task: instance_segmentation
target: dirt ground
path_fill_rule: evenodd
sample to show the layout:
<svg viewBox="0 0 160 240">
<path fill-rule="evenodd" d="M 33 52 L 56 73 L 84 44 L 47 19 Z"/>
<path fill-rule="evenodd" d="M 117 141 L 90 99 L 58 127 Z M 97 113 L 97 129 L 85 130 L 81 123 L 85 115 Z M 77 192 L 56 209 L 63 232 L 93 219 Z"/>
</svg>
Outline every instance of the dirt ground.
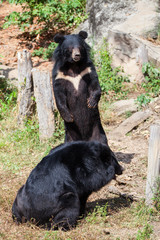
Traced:
<svg viewBox="0 0 160 240">
<path fill-rule="evenodd" d="M 92 194 L 89 199 L 88 209 L 92 204 L 93 206 L 95 201 L 103 201 L 106 197 L 106 188 L 109 196 L 109 192 L 115 192 L 115 196 L 119 196 L 117 192 L 121 194 L 125 194 L 132 199 L 136 201 L 145 197 L 146 178 L 147 170 L 148 140 L 149 142 L 149 128 L 152 123 L 153 119 L 151 118 L 134 130 L 129 134 L 120 139 L 113 139 L 109 133 L 117 126 L 121 120 L 117 116 L 117 121 L 110 125 L 104 125 L 105 130 L 107 134 L 110 147 L 115 152 L 118 159 L 125 170 L 123 175 L 117 177 L 117 180 L 112 182 L 112 183 L 97 193 Z M 17 26 L 12 26 L 7 29 L 2 29 L 2 25 L 4 22 L 4 17 L 11 12 L 15 10 L 15 11 L 20 10 L 20 6 L 11 5 L 6 2 L 2 3 L 4 4 L 0 4 L 0 63 L 16 68 L 17 64 L 17 52 L 25 48 L 29 49 L 32 52 L 36 46 L 38 40 L 34 39 L 30 41 L 23 37 L 22 33 Z M 48 62 L 41 59 L 37 57 L 32 58 L 34 66 L 38 65 L 42 67 L 50 70 L 52 66 L 52 62 Z M 160 222 L 153 223 L 154 226 L 155 236 L 157 236 L 157 240 L 160 235 Z M 114 226 L 114 231 L 121 231 L 118 226 Z M 120 233 L 123 235 L 123 232 Z"/>
<path fill-rule="evenodd" d="M 13 11 L 17 11 L 17 12 L 21 11 L 21 9 L 20 5 L 10 4 L 7 2 L 3 2 L 3 4 L 0 4 L 0 63 L 4 65 L 7 65 L 11 67 L 17 67 L 17 52 L 26 49 L 32 53 L 34 50 L 41 46 L 45 46 L 52 41 L 52 35 L 48 41 L 44 39 L 39 38 L 39 37 L 31 39 L 26 32 L 24 35 L 23 33 L 18 27 L 13 25 L 6 29 L 3 29 L 2 27 L 5 21 L 4 19 L 7 15 Z M 36 57 L 32 57 L 33 64 L 33 68 L 34 67 L 46 68 L 50 70 L 52 67 L 53 63 L 51 62 L 46 61 L 40 58 L 35 56 Z"/>
</svg>

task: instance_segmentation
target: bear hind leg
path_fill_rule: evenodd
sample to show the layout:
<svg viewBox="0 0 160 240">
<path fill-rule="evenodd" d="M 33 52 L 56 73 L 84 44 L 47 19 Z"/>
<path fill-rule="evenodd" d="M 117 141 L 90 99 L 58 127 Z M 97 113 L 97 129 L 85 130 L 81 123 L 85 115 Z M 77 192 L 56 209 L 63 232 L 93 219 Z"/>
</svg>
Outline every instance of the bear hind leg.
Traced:
<svg viewBox="0 0 160 240">
<path fill-rule="evenodd" d="M 68 198 L 66 202 L 64 202 L 64 206 L 62 208 L 56 215 L 54 218 L 54 229 L 62 228 L 62 230 L 66 231 L 76 226 L 76 224 L 80 214 L 80 202 L 78 197 L 72 195 L 71 199 L 70 197 L 70 202 Z"/>
</svg>

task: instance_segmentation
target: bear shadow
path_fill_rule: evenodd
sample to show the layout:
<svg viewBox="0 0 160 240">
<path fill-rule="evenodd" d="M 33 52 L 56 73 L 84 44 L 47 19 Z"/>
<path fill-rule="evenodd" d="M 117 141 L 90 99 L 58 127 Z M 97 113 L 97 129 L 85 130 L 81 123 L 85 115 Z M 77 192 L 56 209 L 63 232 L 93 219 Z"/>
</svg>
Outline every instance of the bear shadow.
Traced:
<svg viewBox="0 0 160 240">
<path fill-rule="evenodd" d="M 119 163 L 120 162 L 127 164 L 131 163 L 131 162 L 135 155 L 135 153 L 129 153 L 115 152 L 116 157 Z"/>
<path fill-rule="evenodd" d="M 96 209 L 97 207 L 100 208 L 105 206 L 106 204 L 107 206 L 107 215 L 111 215 L 115 212 L 117 212 L 121 210 L 122 208 L 126 208 L 130 207 L 133 201 L 130 199 L 122 196 L 118 196 L 118 197 L 103 199 L 99 199 L 91 202 L 87 202 L 86 206 L 86 210 L 85 217 L 89 214 L 93 213 Z"/>
</svg>

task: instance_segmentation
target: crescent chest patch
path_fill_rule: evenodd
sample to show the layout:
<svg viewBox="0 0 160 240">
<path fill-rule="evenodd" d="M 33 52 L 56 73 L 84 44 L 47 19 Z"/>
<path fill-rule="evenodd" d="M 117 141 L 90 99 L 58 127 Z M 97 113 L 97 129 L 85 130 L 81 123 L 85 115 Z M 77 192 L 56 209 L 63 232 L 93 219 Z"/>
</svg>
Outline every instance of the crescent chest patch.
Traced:
<svg viewBox="0 0 160 240">
<path fill-rule="evenodd" d="M 66 80 L 72 83 L 75 89 L 78 91 L 80 81 L 83 77 L 84 76 L 90 73 L 91 72 L 91 68 L 89 67 L 86 68 L 86 69 L 81 72 L 81 73 L 74 77 L 73 77 L 69 75 L 64 75 L 64 73 L 60 71 L 58 73 L 55 80 L 61 79 Z"/>
</svg>

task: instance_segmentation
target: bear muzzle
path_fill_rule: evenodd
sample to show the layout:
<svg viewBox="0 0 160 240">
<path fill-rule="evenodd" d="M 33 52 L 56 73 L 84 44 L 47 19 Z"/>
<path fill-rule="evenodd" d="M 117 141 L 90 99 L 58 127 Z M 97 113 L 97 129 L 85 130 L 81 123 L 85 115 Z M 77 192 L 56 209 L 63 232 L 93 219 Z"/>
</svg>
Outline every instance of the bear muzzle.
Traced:
<svg viewBox="0 0 160 240">
<path fill-rule="evenodd" d="M 72 57 L 73 61 L 78 62 L 81 58 L 81 54 L 79 49 L 78 48 L 74 48 L 72 51 Z"/>
</svg>

